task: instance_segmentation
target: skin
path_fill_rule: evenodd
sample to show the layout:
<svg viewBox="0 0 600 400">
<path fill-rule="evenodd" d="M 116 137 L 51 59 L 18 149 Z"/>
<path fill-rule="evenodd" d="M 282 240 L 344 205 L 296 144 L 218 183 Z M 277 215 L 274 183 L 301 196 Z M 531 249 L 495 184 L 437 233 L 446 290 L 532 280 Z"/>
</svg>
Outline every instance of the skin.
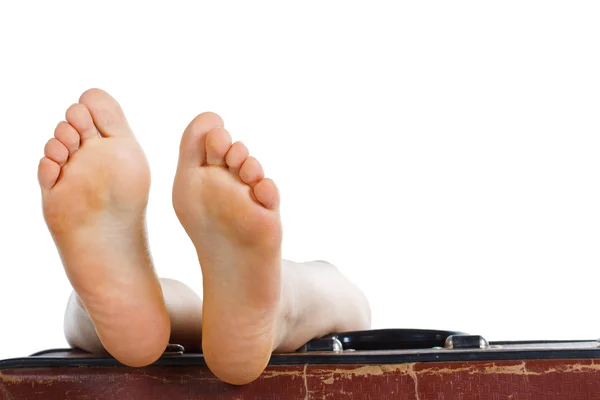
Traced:
<svg viewBox="0 0 600 400">
<path fill-rule="evenodd" d="M 107 351 L 125 365 L 146 366 L 160 357 L 168 342 L 182 344 L 189 350 L 202 348 L 208 366 L 216 376 L 231 384 L 246 384 L 257 378 L 266 366 L 272 352 L 293 351 L 311 339 L 331 332 L 367 329 L 370 325 L 369 305 L 362 292 L 330 264 L 323 262 L 297 263 L 281 259 L 282 234 L 279 211 L 279 195 L 275 182 L 265 177 L 261 165 L 241 142 L 234 143 L 221 118 L 213 113 L 202 113 L 190 123 L 182 136 L 179 162 L 173 189 L 173 203 L 177 216 L 194 244 L 203 273 L 204 295 L 203 301 L 188 287 L 177 281 L 157 278 L 149 254 L 145 230 L 145 215 L 150 179 L 147 163 L 118 103 L 105 92 L 94 88 L 84 93 L 77 104 L 67 110 L 66 119 L 57 126 L 54 138 L 48 142 L 38 173 L 43 199 L 44 215 L 74 289 L 66 310 L 65 333 L 70 344 L 92 352 Z"/>
</svg>

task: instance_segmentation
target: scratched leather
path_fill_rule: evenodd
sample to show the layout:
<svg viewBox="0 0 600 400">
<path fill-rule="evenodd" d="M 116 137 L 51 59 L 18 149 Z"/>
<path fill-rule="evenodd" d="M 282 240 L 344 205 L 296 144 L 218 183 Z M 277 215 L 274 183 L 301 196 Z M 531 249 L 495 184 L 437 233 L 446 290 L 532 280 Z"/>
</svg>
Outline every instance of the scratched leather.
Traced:
<svg viewBox="0 0 600 400">
<path fill-rule="evenodd" d="M 195 366 L 130 368 L 116 367 L 41 368 L 0 370 L 0 400 L 67 399 L 105 400 L 112 399 L 142 399 L 146 400 L 181 399 L 216 399 L 220 400 L 239 399 L 283 400 L 288 399 L 351 399 L 464 400 L 496 400 L 503 399 L 526 400 L 589 400 L 600 399 L 600 365 L 591 360 L 531 360 L 533 361 L 457 362 L 359 366 L 361 365 L 334 366 L 304 365 L 269 367 L 255 383 L 240 387 L 228 385 L 218 380 L 204 367 Z"/>
</svg>

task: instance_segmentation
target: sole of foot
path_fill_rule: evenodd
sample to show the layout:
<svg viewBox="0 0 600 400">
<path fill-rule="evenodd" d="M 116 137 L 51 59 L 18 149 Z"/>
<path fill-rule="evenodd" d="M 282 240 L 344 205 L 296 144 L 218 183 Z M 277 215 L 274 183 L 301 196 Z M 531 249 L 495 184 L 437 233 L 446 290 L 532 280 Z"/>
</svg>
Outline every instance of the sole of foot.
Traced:
<svg viewBox="0 0 600 400">
<path fill-rule="evenodd" d="M 196 247 L 203 274 L 204 290 L 202 344 L 205 360 L 216 377 L 233 384 L 246 384 L 257 378 L 268 363 L 276 337 L 281 310 L 281 253 L 282 231 L 279 213 L 279 193 L 273 181 L 265 178 L 260 164 L 240 141 L 234 144 L 219 115 L 206 113 L 195 118 L 183 133 L 180 149 L 180 158 L 173 190 L 173 203 L 177 216 Z"/>
<path fill-rule="evenodd" d="M 154 362 L 164 351 L 169 339 L 169 319 L 159 284 L 148 251 L 145 226 L 145 215 L 150 183 L 150 173 L 145 156 L 130 128 L 119 103 L 107 93 L 98 89 L 91 89 L 83 94 L 77 103 L 68 108 L 65 121 L 58 123 L 53 138 L 48 141 L 39 165 L 38 176 L 42 194 L 44 216 L 62 259 L 68 278 L 93 322 L 104 348 L 122 363 L 131 366 L 142 366 Z"/>
</svg>

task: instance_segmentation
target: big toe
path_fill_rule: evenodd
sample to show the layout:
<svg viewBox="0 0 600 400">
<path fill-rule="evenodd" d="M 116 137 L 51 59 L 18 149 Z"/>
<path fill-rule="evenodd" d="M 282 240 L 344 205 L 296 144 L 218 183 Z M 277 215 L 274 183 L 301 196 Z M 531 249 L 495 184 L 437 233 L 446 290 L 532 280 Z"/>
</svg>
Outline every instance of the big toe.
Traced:
<svg viewBox="0 0 600 400">
<path fill-rule="evenodd" d="M 207 147 L 206 143 L 208 133 L 215 128 L 223 127 L 224 123 L 220 116 L 211 112 L 206 112 L 195 117 L 185 130 L 181 140 L 180 151 L 180 157 L 179 161 L 181 166 L 199 166 L 204 165 L 207 161 Z"/>
<path fill-rule="evenodd" d="M 88 108 L 95 124 L 102 136 L 109 137 L 133 135 L 124 113 L 118 102 L 110 95 L 106 92 L 100 89 L 90 89 L 83 93 L 78 101 Z"/>
</svg>

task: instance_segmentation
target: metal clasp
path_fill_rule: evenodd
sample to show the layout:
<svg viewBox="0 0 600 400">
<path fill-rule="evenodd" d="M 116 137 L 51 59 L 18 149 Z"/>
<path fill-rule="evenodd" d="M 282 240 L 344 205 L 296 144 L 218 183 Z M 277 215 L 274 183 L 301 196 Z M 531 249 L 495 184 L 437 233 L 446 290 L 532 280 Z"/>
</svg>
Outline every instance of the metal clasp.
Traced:
<svg viewBox="0 0 600 400">
<path fill-rule="evenodd" d="M 162 355 L 162 357 L 166 357 L 181 356 L 185 353 L 185 349 L 182 345 L 176 344 L 168 344 L 165 350 Z"/>
<path fill-rule="evenodd" d="M 449 349 L 484 349 L 489 348 L 489 344 L 486 339 L 481 336 L 477 335 L 451 335 L 445 340 L 444 348 Z"/>
</svg>

